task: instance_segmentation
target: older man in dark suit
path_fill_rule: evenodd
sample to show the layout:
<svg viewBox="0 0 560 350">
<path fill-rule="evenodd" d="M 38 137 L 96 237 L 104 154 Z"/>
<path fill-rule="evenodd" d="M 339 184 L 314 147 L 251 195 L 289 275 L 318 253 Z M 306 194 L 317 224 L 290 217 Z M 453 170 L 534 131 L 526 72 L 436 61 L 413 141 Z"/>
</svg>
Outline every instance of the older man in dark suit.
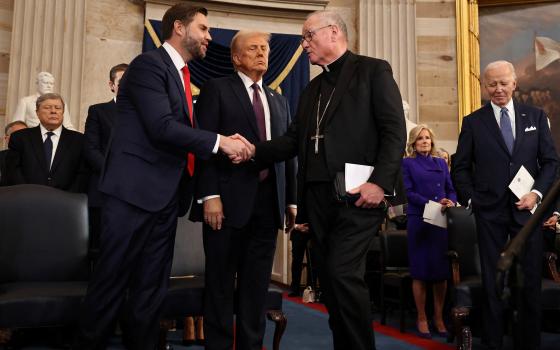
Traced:
<svg viewBox="0 0 560 350">
<path fill-rule="evenodd" d="M 40 124 L 36 127 L 23 129 L 11 135 L 6 162 L 8 185 L 25 184 L 39 184 L 73 192 L 85 192 L 88 178 L 88 172 L 83 152 L 83 135 L 75 131 L 69 130 L 62 125 L 65 106 L 61 95 L 49 93 L 40 96 L 36 102 L 36 111 Z"/>
<path fill-rule="evenodd" d="M 111 68 L 109 75 L 109 87 L 114 96 L 110 101 L 93 105 L 89 107 L 88 114 L 85 125 L 84 138 L 84 153 L 87 161 L 91 169 L 91 173 L 88 190 L 88 200 L 90 231 L 90 247 L 93 249 L 99 249 L 99 238 L 101 227 L 101 217 L 102 195 L 99 191 L 99 179 L 112 130 L 117 115 L 116 98 L 121 78 L 128 67 L 128 64 L 122 63 Z"/>
<path fill-rule="evenodd" d="M 204 57 L 210 40 L 206 9 L 179 3 L 168 9 L 163 17 L 162 30 L 165 42 L 159 49 L 147 52 L 135 58 L 122 78 L 117 99 L 118 114 L 100 180 L 100 191 L 106 195 L 103 207 L 103 228 L 100 245 L 100 255 L 84 301 L 79 333 L 74 346 L 76 350 L 103 348 L 118 312 L 124 306 L 123 341 L 128 349 L 155 349 L 159 326 L 159 315 L 167 290 L 171 267 L 178 214 L 186 213 L 192 197 L 190 188 L 195 156 L 201 159 L 207 159 L 219 150 L 232 154 L 242 153 L 244 149 L 242 142 L 211 132 L 195 129 L 190 88 L 190 74 L 187 64 L 190 60 Z"/>
<path fill-rule="evenodd" d="M 323 73 L 311 81 L 302 94 L 296 115 L 286 134 L 271 141 L 257 144 L 255 157 L 256 161 L 280 161 L 298 155 L 298 222 L 308 222 L 314 235 L 313 239 L 321 260 L 319 272 L 324 299 L 329 312 L 329 322 L 333 335 L 334 349 L 371 350 L 374 346 L 368 290 L 364 280 L 366 255 L 373 238 L 385 216 L 385 195 L 393 195 L 406 138 L 404 117 L 401 95 L 393 78 L 390 66 L 386 61 L 357 55 L 347 50 L 348 45 L 346 25 L 337 13 L 330 11 L 321 11 L 309 15 L 302 28 L 302 45 L 312 64 L 323 66 Z M 345 171 L 345 163 L 374 166 L 373 172 L 367 181 L 351 191 L 356 197 L 355 203 L 351 198 L 339 200 L 333 193 L 333 183 L 337 173 Z"/>
<path fill-rule="evenodd" d="M 461 203 L 472 206 L 476 221 L 485 296 L 484 315 L 485 342 L 490 350 L 502 348 L 503 324 L 503 304 L 496 291 L 496 268 L 498 259 L 509 238 L 515 236 L 531 216 L 530 211 L 546 194 L 555 178 L 558 162 L 546 116 L 541 109 L 512 102 L 512 94 L 516 87 L 516 77 L 513 65 L 506 61 L 497 61 L 487 65 L 483 75 L 484 86 L 492 101 L 463 119 L 457 150 L 452 165 L 453 180 Z M 540 308 L 542 237 L 539 226 L 526 242 L 522 262 L 524 277 L 520 318 L 523 344 L 518 344 L 520 349 L 538 349 L 540 345 Z M 513 178 L 522 166 L 526 169 L 535 180 L 532 190 L 518 199 L 508 187 Z"/>
<path fill-rule="evenodd" d="M 228 349 L 234 346 L 233 308 L 235 286 L 237 286 L 236 350 L 261 350 L 264 331 L 264 320 L 266 296 L 271 273 L 278 228 L 283 228 L 284 213 L 287 209 L 292 223 L 295 219 L 295 208 L 287 208 L 287 204 L 296 205 L 296 161 L 263 164 L 262 168 L 253 162 L 233 165 L 226 156 L 217 156 L 200 164 L 197 179 L 197 197 L 203 200 L 204 244 L 206 257 L 205 300 L 204 312 L 206 349 Z M 233 37 L 231 47 L 232 61 L 237 72 L 227 77 L 210 80 L 203 87 L 197 103 L 197 116 L 200 128 L 215 132 L 228 134 L 239 133 L 252 142 L 262 141 L 282 135 L 286 131 L 290 121 L 289 106 L 287 100 L 264 84 L 263 77 L 268 68 L 269 40 L 270 35 L 265 33 L 240 31 Z"/>
</svg>

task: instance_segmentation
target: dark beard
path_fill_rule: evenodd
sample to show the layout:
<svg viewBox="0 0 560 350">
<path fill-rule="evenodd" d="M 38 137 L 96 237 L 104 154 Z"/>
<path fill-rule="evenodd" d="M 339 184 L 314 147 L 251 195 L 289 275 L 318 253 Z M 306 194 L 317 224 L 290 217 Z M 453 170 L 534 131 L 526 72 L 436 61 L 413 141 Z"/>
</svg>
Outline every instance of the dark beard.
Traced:
<svg viewBox="0 0 560 350">
<path fill-rule="evenodd" d="M 186 40 L 184 43 L 184 47 L 191 55 L 193 60 L 194 59 L 202 59 L 205 57 L 205 53 L 202 49 L 202 47 L 201 43 L 189 37 L 188 36 Z"/>
</svg>

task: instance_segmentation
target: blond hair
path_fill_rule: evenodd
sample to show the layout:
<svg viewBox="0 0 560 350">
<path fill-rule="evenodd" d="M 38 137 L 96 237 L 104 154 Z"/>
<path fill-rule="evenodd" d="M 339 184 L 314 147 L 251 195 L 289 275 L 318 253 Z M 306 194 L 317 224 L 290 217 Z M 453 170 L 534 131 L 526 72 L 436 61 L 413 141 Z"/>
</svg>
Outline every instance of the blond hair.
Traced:
<svg viewBox="0 0 560 350">
<path fill-rule="evenodd" d="M 430 155 L 437 156 L 437 150 L 435 141 L 435 137 L 433 132 L 427 125 L 423 124 L 419 124 L 410 131 L 407 144 L 406 151 L 407 156 L 412 158 L 416 157 L 415 144 L 419 135 L 423 130 L 427 130 L 430 136 L 431 140 L 431 146 Z"/>
</svg>

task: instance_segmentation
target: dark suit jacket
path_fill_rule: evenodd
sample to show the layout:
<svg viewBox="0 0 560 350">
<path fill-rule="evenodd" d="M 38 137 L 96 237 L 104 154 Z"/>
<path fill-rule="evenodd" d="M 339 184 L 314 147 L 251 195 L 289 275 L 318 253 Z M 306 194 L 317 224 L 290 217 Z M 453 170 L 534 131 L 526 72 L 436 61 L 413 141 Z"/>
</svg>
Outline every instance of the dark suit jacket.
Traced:
<svg viewBox="0 0 560 350">
<path fill-rule="evenodd" d="M 220 195 L 223 205 L 225 220 L 223 224 L 238 228 L 243 226 L 248 222 L 253 211 L 259 179 L 259 166 L 254 162 L 248 162 L 238 165 L 233 165 L 226 155 L 218 155 L 208 160 L 197 164 L 197 175 L 196 198 L 202 198 L 211 195 Z M 259 141 L 258 127 L 250 98 L 242 81 L 238 74 L 234 74 L 230 76 L 207 81 L 202 89 L 196 104 L 197 118 L 200 128 L 226 135 L 238 133 L 244 136 L 251 144 Z M 283 162 L 264 164 L 275 172 L 278 203 L 278 222 L 282 225 L 284 221 L 284 215 L 286 204 L 296 204 L 296 168 L 295 159 Z M 264 90 L 270 110 L 270 125 L 272 138 L 280 136 L 286 132 L 291 120 L 288 103 L 286 99 L 264 85 Z M 201 216 L 193 216 L 192 219 L 201 220 Z"/>
<path fill-rule="evenodd" d="M 554 181 L 558 164 L 558 160 L 544 112 L 538 108 L 514 103 L 515 113 L 516 137 L 512 156 L 508 151 L 490 104 L 486 105 L 463 119 L 461 132 L 459 138 L 457 151 L 452 162 L 452 177 L 461 203 L 466 204 L 471 198 L 473 210 L 479 215 L 489 220 L 493 220 L 506 211 L 512 210 L 515 219 L 519 224 L 523 224 L 530 218 L 530 212 L 526 210 L 520 211 L 516 209 L 514 204 L 517 200 L 508 187 L 521 166 L 525 167 L 535 180 L 533 188 L 545 195 Z"/>
<path fill-rule="evenodd" d="M 91 175 L 88 190 L 88 205 L 91 207 L 99 207 L 102 203 L 102 198 L 98 188 L 99 182 L 99 178 L 102 168 L 113 125 L 117 114 L 116 103 L 112 99 L 111 101 L 90 106 L 88 110 L 88 114 L 85 125 L 84 139 L 84 153 L 87 161 L 91 169 Z"/>
<path fill-rule="evenodd" d="M 4 150 L 0 151 L 0 186 L 4 186 L 7 185 L 7 173 L 6 162 L 6 158 L 8 151 L 9 150 Z"/>
<path fill-rule="evenodd" d="M 216 134 L 191 128 L 185 93 L 178 71 L 164 48 L 160 48 L 138 55 L 131 63 L 121 80 L 117 100 L 117 118 L 101 175 L 99 187 L 100 191 L 150 212 L 162 210 L 177 195 L 186 166 L 187 152 L 191 152 L 201 159 L 209 159 L 216 141 Z M 187 189 L 179 193 L 181 202 L 186 203 L 192 194 Z M 180 211 L 183 216 L 187 209 L 184 205 Z"/>
<path fill-rule="evenodd" d="M 401 95 L 393 78 L 390 66 L 386 61 L 350 53 L 343 66 L 338 79 L 332 101 L 325 115 L 324 143 L 329 176 L 334 179 L 336 172 L 344 171 L 345 163 L 372 165 L 375 169 L 368 181 L 377 184 L 389 194 L 393 194 L 397 175 L 399 171 L 406 140 L 406 130 Z M 316 116 L 313 112 L 316 107 L 320 84 L 320 80 L 315 78 L 308 85 L 301 95 L 296 116 L 286 134 L 269 142 L 257 144 L 256 159 L 276 161 L 298 156 L 298 203 L 302 204 L 305 182 L 307 147 L 312 146 L 308 137 L 309 133 L 310 117 L 313 121 Z M 298 222 L 306 222 L 305 206 L 300 206 L 298 212 Z"/>
<path fill-rule="evenodd" d="M 69 130 L 63 127 L 53 161 L 49 172 L 44 154 L 43 141 L 40 126 L 19 130 L 11 135 L 7 159 L 8 185 L 23 184 L 41 184 L 73 192 L 85 192 L 87 187 L 88 171 L 83 153 L 83 137 L 81 133 Z"/>
</svg>

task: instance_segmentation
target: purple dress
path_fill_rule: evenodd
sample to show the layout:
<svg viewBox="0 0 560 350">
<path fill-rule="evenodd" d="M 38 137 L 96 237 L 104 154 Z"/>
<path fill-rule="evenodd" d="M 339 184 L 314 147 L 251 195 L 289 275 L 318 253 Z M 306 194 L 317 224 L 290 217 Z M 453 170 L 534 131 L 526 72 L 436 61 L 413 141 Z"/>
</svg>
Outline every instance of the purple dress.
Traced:
<svg viewBox="0 0 560 350">
<path fill-rule="evenodd" d="M 418 155 L 414 158 L 404 158 L 402 162 L 403 179 L 408 201 L 407 215 L 408 219 L 407 229 L 410 272 L 413 279 L 425 281 L 442 281 L 449 278 L 449 261 L 446 255 L 448 248 L 447 230 L 424 222 L 422 218 L 425 204 L 430 200 L 437 202 L 446 197 L 456 203 L 456 194 L 451 182 L 450 174 L 444 159 L 428 156 Z"/>
</svg>

